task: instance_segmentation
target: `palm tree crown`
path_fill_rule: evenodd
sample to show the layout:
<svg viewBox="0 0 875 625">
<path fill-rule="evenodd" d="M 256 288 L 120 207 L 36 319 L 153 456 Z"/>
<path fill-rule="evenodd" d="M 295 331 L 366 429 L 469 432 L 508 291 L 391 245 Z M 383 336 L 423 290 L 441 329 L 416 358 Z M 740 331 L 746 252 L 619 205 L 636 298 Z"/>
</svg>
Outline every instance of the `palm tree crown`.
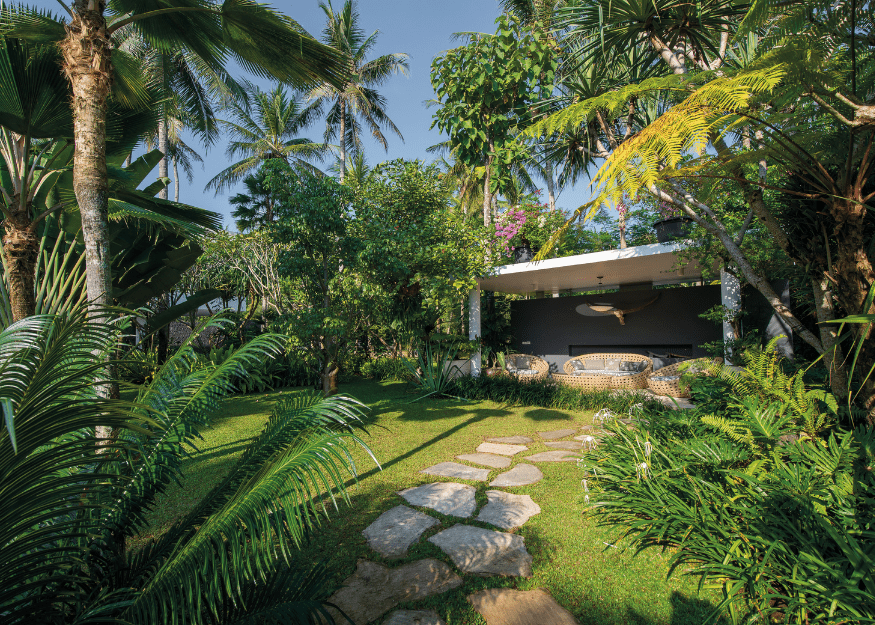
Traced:
<svg viewBox="0 0 875 625">
<path fill-rule="evenodd" d="M 267 159 L 281 158 L 295 167 L 316 169 L 304 159 L 313 158 L 321 160 L 326 146 L 298 136 L 301 130 L 310 124 L 318 114 L 314 107 L 306 107 L 297 93 L 289 94 L 280 84 L 267 93 L 251 83 L 245 83 L 243 98 L 230 101 L 227 107 L 230 119 L 219 121 L 233 137 L 225 153 L 232 159 L 240 159 L 215 176 L 207 185 L 207 189 L 214 189 L 217 193 L 251 174 Z"/>
<path fill-rule="evenodd" d="M 382 84 L 392 75 L 399 72 L 406 75 L 409 69 L 407 53 L 390 53 L 369 61 L 364 60 L 376 43 L 379 30 L 366 37 L 358 24 L 359 16 L 353 0 L 346 0 L 341 11 L 335 12 L 330 1 L 319 3 L 328 18 L 323 33 L 323 41 L 336 50 L 346 59 L 350 76 L 341 86 L 325 83 L 313 89 L 309 94 L 315 110 L 322 112 L 323 108 L 328 107 L 325 136 L 326 142 L 337 139 L 340 158 L 340 179 L 342 183 L 346 172 L 347 153 L 361 151 L 362 122 L 370 131 L 372 136 L 386 150 L 388 146 L 383 130 L 390 130 L 403 140 L 402 134 L 386 113 L 387 101 L 373 88 Z"/>
</svg>

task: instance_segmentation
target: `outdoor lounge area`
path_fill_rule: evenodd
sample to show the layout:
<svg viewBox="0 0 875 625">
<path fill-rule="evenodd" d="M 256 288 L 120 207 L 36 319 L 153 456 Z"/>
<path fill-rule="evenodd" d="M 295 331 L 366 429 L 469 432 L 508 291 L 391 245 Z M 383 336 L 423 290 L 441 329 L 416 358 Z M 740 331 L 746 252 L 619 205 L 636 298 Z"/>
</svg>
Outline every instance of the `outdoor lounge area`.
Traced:
<svg viewBox="0 0 875 625">
<path fill-rule="evenodd" d="M 482 291 L 523 294 L 528 298 L 511 302 L 511 329 L 515 346 L 526 353 L 512 355 L 545 363 L 537 373 L 542 378 L 548 375 L 561 384 L 585 390 L 650 389 L 656 394 L 680 397 L 687 395 L 679 381 L 683 373 L 681 362 L 706 358 L 703 343 L 733 340 L 732 329 L 725 323 L 723 328 L 699 316 L 719 304 L 734 310 L 740 302 L 739 284 L 722 271 L 720 284 L 704 284 L 702 267 L 679 258 L 680 243 L 654 244 L 500 267 L 491 275 L 480 278 L 469 298 L 470 339 L 480 337 Z M 470 373 L 477 377 L 483 368 L 480 354 L 472 355 Z M 506 370 L 523 379 L 515 363 Z M 699 364 L 690 373 L 706 369 Z"/>
</svg>

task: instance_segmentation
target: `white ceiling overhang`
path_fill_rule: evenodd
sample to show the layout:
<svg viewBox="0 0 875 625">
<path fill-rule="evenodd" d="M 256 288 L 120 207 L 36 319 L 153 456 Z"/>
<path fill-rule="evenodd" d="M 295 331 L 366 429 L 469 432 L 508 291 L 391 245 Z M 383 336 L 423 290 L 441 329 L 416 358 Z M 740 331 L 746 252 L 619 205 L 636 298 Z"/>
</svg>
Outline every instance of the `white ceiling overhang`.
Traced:
<svg viewBox="0 0 875 625">
<path fill-rule="evenodd" d="M 684 243 L 653 244 L 526 263 L 507 265 L 496 268 L 492 274 L 478 279 L 480 289 L 508 293 L 526 294 L 541 291 L 547 292 L 574 291 L 617 288 L 624 285 L 641 284 L 665 285 L 696 281 L 702 277 L 702 269 L 696 262 L 682 260 L 678 253 L 684 247 Z"/>
</svg>

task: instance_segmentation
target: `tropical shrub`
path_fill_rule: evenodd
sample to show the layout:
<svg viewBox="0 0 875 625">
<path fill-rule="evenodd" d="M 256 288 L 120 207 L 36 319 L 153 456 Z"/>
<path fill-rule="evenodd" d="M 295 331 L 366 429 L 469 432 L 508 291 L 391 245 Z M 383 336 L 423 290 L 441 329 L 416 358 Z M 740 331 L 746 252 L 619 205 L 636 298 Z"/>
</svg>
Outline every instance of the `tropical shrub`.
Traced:
<svg viewBox="0 0 875 625">
<path fill-rule="evenodd" d="M 401 358 L 383 357 L 378 357 L 367 361 L 362 365 L 360 370 L 363 377 L 374 379 L 380 381 L 400 381 L 412 379 L 410 375 L 410 369 L 405 365 L 406 360 Z"/>
<path fill-rule="evenodd" d="M 726 612 L 734 623 L 858 623 L 875 621 L 875 451 L 875 432 L 871 427 L 823 432 L 825 426 L 834 421 L 833 400 L 819 390 L 806 388 L 797 376 L 782 373 L 770 348 L 742 375 L 730 380 L 735 393 L 723 415 L 704 415 L 695 411 L 669 412 L 629 429 L 617 423 L 607 425 L 611 432 L 583 464 L 585 500 L 593 502 L 591 513 L 603 524 L 616 526 L 632 548 L 669 547 L 672 573 L 679 570 L 701 577 L 702 586 L 720 591 L 723 597 L 711 620 Z"/>
<path fill-rule="evenodd" d="M 454 395 L 477 401 L 488 400 L 512 406 L 531 406 L 567 410 L 597 410 L 607 408 L 616 414 L 628 415 L 635 405 L 641 404 L 641 408 L 648 413 L 661 413 L 666 408 L 658 401 L 635 392 L 599 391 L 585 391 L 561 385 L 550 379 L 526 381 L 522 381 L 512 376 L 502 375 L 500 376 L 460 377 L 453 380 L 449 392 Z"/>
<path fill-rule="evenodd" d="M 327 503 L 346 498 L 345 481 L 356 473 L 349 451 L 351 444 L 367 448 L 353 429 L 361 426 L 363 405 L 346 396 L 326 398 L 305 391 L 294 395 L 277 405 L 266 426 L 216 486 L 166 533 L 131 546 L 129 538 L 150 534 L 147 512 L 170 483 L 182 479 L 184 447 L 191 444 L 233 387 L 232 380 L 254 364 L 279 352 L 279 336 L 258 336 L 216 365 L 199 363 L 189 339 L 139 391 L 134 403 L 102 398 L 104 360 L 93 356 L 113 349 L 119 334 L 118 327 L 87 319 L 82 309 L 67 316 L 33 316 L 0 331 L 0 402 L 7 426 L 0 431 L 0 492 L 5 494 L 0 527 L 0 611 L 4 623 L 232 623 L 307 623 L 318 614 L 327 616 L 320 601 L 327 597 L 323 573 L 295 560 L 295 550 L 317 526 Z M 95 440 L 95 426 L 114 427 L 114 438 Z M 203 327 L 223 323 L 208 319 Z"/>
<path fill-rule="evenodd" d="M 420 343 L 416 350 L 416 361 L 405 359 L 401 361 L 408 372 L 408 376 L 418 391 L 423 392 L 419 399 L 432 396 L 444 396 L 450 394 L 453 379 L 461 375 L 460 367 L 451 363 L 456 358 L 462 346 L 459 341 L 451 340 L 427 340 Z"/>
</svg>

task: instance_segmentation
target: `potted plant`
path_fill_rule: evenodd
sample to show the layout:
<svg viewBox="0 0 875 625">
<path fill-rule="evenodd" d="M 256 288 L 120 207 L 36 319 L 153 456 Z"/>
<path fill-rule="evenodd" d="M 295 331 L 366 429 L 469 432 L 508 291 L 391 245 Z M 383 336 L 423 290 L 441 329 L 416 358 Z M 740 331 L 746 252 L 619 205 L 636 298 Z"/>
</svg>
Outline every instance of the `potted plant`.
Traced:
<svg viewBox="0 0 875 625">
<path fill-rule="evenodd" d="M 658 242 L 664 244 L 688 238 L 692 229 L 693 219 L 682 214 L 680 210 L 672 206 L 665 202 L 660 202 L 657 210 L 662 218 L 652 224 L 656 234 Z"/>
<path fill-rule="evenodd" d="M 492 359 L 493 351 L 491 347 L 487 346 L 483 346 L 481 352 L 482 360 L 486 365 L 483 370 L 486 375 L 490 377 L 500 375 L 504 370 L 495 366 L 495 363 Z"/>
</svg>

